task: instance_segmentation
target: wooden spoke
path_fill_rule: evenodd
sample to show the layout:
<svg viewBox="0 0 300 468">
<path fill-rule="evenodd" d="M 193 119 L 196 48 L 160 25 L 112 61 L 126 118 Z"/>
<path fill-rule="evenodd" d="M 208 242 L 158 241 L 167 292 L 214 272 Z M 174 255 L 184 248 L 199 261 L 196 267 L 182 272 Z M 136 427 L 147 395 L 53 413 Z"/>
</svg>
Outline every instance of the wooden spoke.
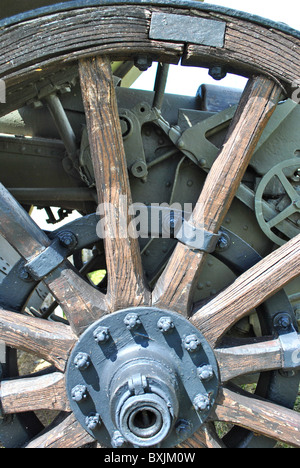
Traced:
<svg viewBox="0 0 300 468">
<path fill-rule="evenodd" d="M 219 348 L 215 349 L 215 354 L 218 361 L 221 381 L 224 382 L 228 381 L 236 377 L 253 373 L 279 369 L 284 367 L 282 352 L 282 348 L 279 339 L 271 339 L 264 338 L 262 339 L 254 339 L 250 340 L 240 339 L 234 340 L 234 344 L 231 345 L 226 343 L 226 347 Z"/>
<path fill-rule="evenodd" d="M 44 279 L 44 283 L 46 284 L 53 295 L 62 307 L 67 317 L 74 332 L 79 335 L 94 322 L 107 313 L 107 306 L 105 296 L 95 289 L 84 280 L 73 267 L 70 262 L 66 261 Z"/>
<path fill-rule="evenodd" d="M 221 389 L 215 406 L 211 418 L 215 420 L 232 423 L 271 438 L 288 444 L 294 446 L 300 446 L 300 414 L 294 411 L 264 400 L 259 399 L 249 393 L 245 396 L 226 388 Z"/>
<path fill-rule="evenodd" d="M 79 66 L 83 99 L 85 108 L 91 153 L 93 162 L 99 201 L 101 204 L 105 234 L 104 238 L 108 276 L 108 288 L 107 297 L 111 311 L 126 307 L 150 304 L 150 296 L 144 281 L 139 245 L 137 239 L 126 232 L 132 218 L 128 215 L 128 207 L 132 203 L 125 155 L 114 87 L 109 58 L 98 57 L 81 61 Z"/>
<path fill-rule="evenodd" d="M 190 448 L 226 448 L 225 446 L 218 436 L 214 427 L 212 423 L 206 423 L 188 439 L 178 446 L 181 448 L 189 449 Z"/>
<path fill-rule="evenodd" d="M 41 230 L 32 219 L 0 182 L 0 233 L 16 250 L 23 258 L 27 260 L 41 253 L 50 243 L 48 236 Z"/>
<path fill-rule="evenodd" d="M 222 336 L 231 326 L 257 306 L 281 289 L 290 281 L 300 274 L 300 234 L 269 255 L 236 279 L 236 281 L 206 305 L 196 312 L 191 319 L 192 323 L 197 326 L 210 342 L 213 347 L 217 342 Z"/>
<path fill-rule="evenodd" d="M 229 130 L 227 138 L 219 155 L 208 175 L 192 216 L 192 223 L 197 228 L 203 228 L 212 233 L 217 233 L 235 195 L 259 139 L 280 98 L 281 90 L 279 86 L 267 78 L 260 76 L 249 80 Z M 191 295 L 206 257 L 205 253 L 201 251 L 194 251 L 182 244 L 178 244 L 165 270 L 159 279 L 153 294 L 153 304 L 162 307 L 167 307 L 185 314 L 189 314 L 190 308 Z"/>
<path fill-rule="evenodd" d="M 106 311 L 106 307 L 104 296 L 90 285 L 85 282 L 76 272 L 71 264 L 67 260 L 52 273 L 45 278 L 45 282 L 52 293 L 63 308 L 74 331 L 79 334 L 89 325 L 102 316 Z M 24 260 L 29 261 L 44 251 L 49 246 L 51 241 L 6 189 L 0 183 L 0 233 L 18 252 Z"/>
<path fill-rule="evenodd" d="M 71 448 L 79 448 L 89 443 L 93 443 L 94 439 L 84 430 L 73 414 L 71 414 L 65 418 L 62 422 L 55 426 L 51 428 L 39 436 L 29 443 L 25 448 L 62 448 L 66 449 Z"/>
<path fill-rule="evenodd" d="M 51 322 L 8 311 L 0 308 L 0 340 L 4 341 L 8 346 L 23 350 L 40 356 L 60 370 L 64 371 L 71 350 L 76 341 L 76 337 L 71 330 L 69 326 L 59 323 Z"/>
<path fill-rule="evenodd" d="M 70 411 L 65 388 L 65 379 L 64 374 L 57 372 L 42 376 L 14 379 L 16 380 L 1 381 L 0 394 L 2 409 L 5 414 L 21 413 L 26 411 L 47 410 Z"/>
</svg>

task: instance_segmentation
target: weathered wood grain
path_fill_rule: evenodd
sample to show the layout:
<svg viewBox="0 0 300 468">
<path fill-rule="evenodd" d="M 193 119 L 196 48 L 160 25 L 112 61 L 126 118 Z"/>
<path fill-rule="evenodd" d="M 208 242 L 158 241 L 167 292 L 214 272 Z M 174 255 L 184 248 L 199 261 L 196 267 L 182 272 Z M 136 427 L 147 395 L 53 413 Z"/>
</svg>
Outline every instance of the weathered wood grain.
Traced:
<svg viewBox="0 0 300 468">
<path fill-rule="evenodd" d="M 1 53 L 0 66 L 0 76 L 6 80 L 19 81 L 23 73 L 21 69 L 29 71 L 63 61 L 68 62 L 76 60 L 82 57 L 92 56 L 97 54 L 112 55 L 121 60 L 132 60 L 132 56 L 145 55 L 159 61 L 164 58 L 171 63 L 178 63 L 184 48 L 183 44 L 177 43 L 150 40 L 148 34 L 151 18 L 151 11 L 148 7 L 129 5 L 107 6 L 99 8 L 83 8 L 41 17 L 0 31 L 1 43 Z"/>
<path fill-rule="evenodd" d="M 191 44 L 188 45 L 183 60 L 184 65 L 211 67 L 213 64 L 219 66 L 223 65 L 228 72 L 238 72 L 243 75 L 248 77 L 252 74 L 260 71 L 281 81 L 288 90 L 300 75 L 300 65 L 299 61 L 300 47 L 300 40 L 283 32 L 240 19 L 222 15 L 211 13 L 210 18 L 225 19 L 227 23 L 225 39 L 225 44 L 223 48 L 214 48 Z"/>
<path fill-rule="evenodd" d="M 59 371 L 64 371 L 72 348 L 77 341 L 76 337 L 71 330 L 69 326 L 59 323 L 51 322 L 8 311 L 0 308 L 0 340 L 4 341 L 8 346 L 26 351 L 30 353 L 36 354 L 55 366 Z"/>
<path fill-rule="evenodd" d="M 250 394 L 246 396 L 226 388 L 221 388 L 215 405 L 210 419 L 232 423 L 253 431 L 257 434 L 261 434 L 271 438 L 288 444 L 294 446 L 299 447 L 300 443 L 300 415 L 299 413 L 264 400 L 259 399 Z"/>
<path fill-rule="evenodd" d="M 66 449 L 75 448 L 79 448 L 86 444 L 94 442 L 94 440 L 82 427 L 73 414 L 67 416 L 63 421 L 56 426 L 49 429 L 44 432 L 39 436 L 33 440 L 25 447 L 26 449 L 37 448 L 61 448 Z"/>
<path fill-rule="evenodd" d="M 257 264 L 248 270 L 235 280 L 232 284 L 206 305 L 196 312 L 191 319 L 192 323 L 197 326 L 214 347 L 227 330 L 231 328 L 235 323 L 268 298 L 284 287 L 288 282 L 300 275 L 300 234 L 263 259 Z"/>
<path fill-rule="evenodd" d="M 15 380 L 2 381 L 0 387 L 0 394 L 2 409 L 5 414 L 21 413 L 26 411 L 45 410 L 70 411 L 68 400 L 65 388 L 65 379 L 64 374 L 57 372 L 42 376 L 14 379 Z"/>
<path fill-rule="evenodd" d="M 292 84 L 298 80 L 300 75 L 299 62 L 299 50 L 300 40 L 280 31 L 225 15 L 177 7 L 138 6 L 130 5 L 109 6 L 104 5 L 99 8 L 85 8 L 43 16 L 38 18 L 5 28 L 0 31 L 0 77 L 6 80 L 8 96 L 12 86 L 18 83 L 24 86 L 26 77 L 35 82 L 47 75 L 46 68 L 51 67 L 53 71 L 61 68 L 61 63 L 68 64 L 84 57 L 98 55 L 108 55 L 115 60 L 132 60 L 138 56 L 147 56 L 159 62 L 177 63 L 184 54 L 184 64 L 204 66 L 220 65 L 225 64 L 228 70 L 246 75 L 261 73 L 282 81 L 284 87 L 291 91 Z M 149 30 L 153 11 L 195 16 L 223 21 L 227 23 L 224 47 L 208 47 L 167 41 L 149 40 Z M 26 101 L 26 92 L 24 92 L 24 104 Z"/>
<path fill-rule="evenodd" d="M 66 261 L 57 268 L 44 279 L 44 282 L 63 309 L 69 321 L 72 328 L 77 335 L 81 334 L 93 323 L 98 320 L 108 312 L 107 303 L 104 295 L 95 289 L 82 278 L 69 261 Z"/>
<path fill-rule="evenodd" d="M 208 232 L 217 233 L 233 199 L 255 149 L 256 145 L 280 98 L 281 91 L 279 86 L 265 77 L 259 76 L 249 81 L 244 92 L 228 132 L 228 135 L 219 155 L 212 167 L 207 177 L 203 188 L 192 215 L 193 225 L 198 228 L 204 227 Z M 200 272 L 207 254 L 202 251 L 194 251 L 182 244 L 178 244 L 156 286 L 153 293 L 153 302 L 157 307 L 170 308 L 184 314 L 188 315 L 190 311 L 191 297 Z"/>
<path fill-rule="evenodd" d="M 239 376 L 244 375 L 279 369 L 283 369 L 284 365 L 281 345 L 279 339 L 265 339 L 239 340 L 234 340 L 234 344 L 229 347 L 229 343 L 221 348 L 216 348 L 215 353 L 218 363 L 221 382 L 225 382 L 233 379 Z"/>
<path fill-rule="evenodd" d="M 127 211 L 132 202 L 128 176 L 126 160 L 111 68 L 109 58 L 98 57 L 81 61 L 79 66 L 82 92 L 86 114 L 89 137 L 99 202 L 102 206 L 103 223 L 105 228 L 104 239 L 108 279 L 107 301 L 111 311 L 130 306 L 147 305 L 150 301 L 150 294 L 145 283 L 144 278 L 139 245 L 137 237 L 133 237 L 128 231 L 128 227 L 132 218 Z"/>
<path fill-rule="evenodd" d="M 178 448 L 190 449 L 195 448 L 206 448 L 215 449 L 226 448 L 225 444 L 221 440 L 218 436 L 214 427 L 213 424 L 208 422 L 203 425 L 200 429 L 193 434 L 193 436 L 181 443 Z"/>
</svg>

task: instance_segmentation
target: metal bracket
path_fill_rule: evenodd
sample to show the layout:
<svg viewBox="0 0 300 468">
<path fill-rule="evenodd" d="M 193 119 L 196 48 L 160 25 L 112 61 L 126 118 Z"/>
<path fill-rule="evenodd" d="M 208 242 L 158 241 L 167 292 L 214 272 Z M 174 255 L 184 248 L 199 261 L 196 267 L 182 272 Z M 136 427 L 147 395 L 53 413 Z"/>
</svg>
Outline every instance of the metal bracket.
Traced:
<svg viewBox="0 0 300 468">
<path fill-rule="evenodd" d="M 152 16 L 149 37 L 152 39 L 190 43 L 215 47 L 223 47 L 224 45 L 226 24 L 224 21 L 214 20 L 196 17 L 192 17 L 185 15 L 162 13 L 153 12 Z"/>
<path fill-rule="evenodd" d="M 54 270 L 63 263 L 67 256 L 69 256 L 71 252 L 77 244 L 77 239 L 75 235 L 71 232 L 67 231 L 62 231 L 52 242 L 50 246 L 48 247 L 41 253 L 25 264 L 25 269 L 35 281 L 40 281 Z"/>
<path fill-rule="evenodd" d="M 193 225 L 187 221 L 183 220 L 182 224 L 179 230 L 175 234 L 175 236 L 180 242 L 193 249 L 203 251 L 209 253 L 213 252 L 215 249 L 221 236 L 221 233 L 215 234 L 202 228 L 197 228 Z"/>
<path fill-rule="evenodd" d="M 61 245 L 59 239 L 55 239 L 50 246 L 46 248 L 43 252 L 34 258 L 25 265 L 25 268 L 30 275 L 34 280 L 39 281 L 49 274 L 55 269 L 64 261 L 65 257 L 60 251 L 61 249 Z"/>
<path fill-rule="evenodd" d="M 289 369 L 295 369 L 300 368 L 300 339 L 298 334 L 295 330 L 291 324 L 292 331 L 285 333 L 279 333 L 279 339 L 281 346 L 282 350 L 283 368 L 288 370 Z"/>
<path fill-rule="evenodd" d="M 216 234 L 206 230 L 202 227 L 195 227 L 190 221 L 192 213 L 180 210 L 173 205 L 169 206 L 164 206 L 152 204 L 148 206 L 136 203 L 134 206 L 135 214 L 138 212 L 136 219 L 139 225 L 139 235 L 143 238 L 151 237 L 152 238 L 174 238 L 192 249 L 203 251 L 209 253 L 214 251 L 222 234 L 221 232 Z"/>
</svg>

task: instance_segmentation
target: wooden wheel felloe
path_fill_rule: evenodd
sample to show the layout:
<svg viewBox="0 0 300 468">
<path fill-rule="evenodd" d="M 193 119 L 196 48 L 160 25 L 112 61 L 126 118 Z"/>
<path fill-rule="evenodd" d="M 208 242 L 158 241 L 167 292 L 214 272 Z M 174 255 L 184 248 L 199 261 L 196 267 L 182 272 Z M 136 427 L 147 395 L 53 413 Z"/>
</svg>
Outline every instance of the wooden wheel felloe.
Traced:
<svg viewBox="0 0 300 468">
<path fill-rule="evenodd" d="M 245 271 L 230 285 L 205 304 L 195 307 L 193 295 L 208 254 L 205 249 L 195 249 L 179 241 L 152 289 L 145 276 L 139 240 L 120 231 L 121 220 L 130 225 L 133 216 L 118 208 L 130 205 L 133 199 L 111 65 L 112 60 L 129 60 L 141 65 L 145 58 L 161 62 L 212 67 L 218 65 L 249 78 L 219 154 L 209 171 L 189 222 L 197 230 L 204 230 L 210 235 L 218 234 L 247 169 L 259 140 L 280 100 L 290 96 L 299 73 L 300 35 L 283 27 L 260 23 L 258 19 L 200 6 L 196 3 L 156 5 L 149 4 L 76 6 L 62 11 L 58 7 L 39 15 L 31 13 L 21 21 L 10 19 L 1 30 L 1 51 L 0 76 L 6 83 L 7 103 L 0 107 L 2 115 L 22 107 L 37 95 L 41 101 L 45 98 L 45 83 L 57 76 L 62 65 L 68 72 L 78 68 L 98 203 L 103 204 L 107 230 L 104 242 L 108 287 L 105 293 L 87 283 L 67 258 L 74 252 L 68 241 L 50 237 L 35 224 L 25 210 L 2 184 L 0 188 L 0 234 L 20 256 L 19 267 L 26 281 L 43 282 L 63 310 L 68 323 L 58 323 L 22 314 L 22 307 L 9 306 L 0 298 L 0 338 L 8 346 L 39 355 L 56 369 L 45 374 L 2 380 L 0 391 L 3 416 L 41 410 L 54 410 L 62 413 L 49 427 L 26 442 L 26 448 L 52 448 L 79 447 L 97 441 L 102 445 L 117 447 L 163 445 L 169 441 L 182 447 L 225 447 L 227 442 L 218 435 L 212 422 L 226 422 L 293 446 L 300 446 L 300 414 L 291 409 L 232 386 L 233 379 L 250 374 L 261 374 L 277 371 L 297 373 L 299 366 L 299 341 L 295 320 L 283 310 L 274 314 L 274 335 L 226 342 L 225 335 L 235 324 L 281 290 L 300 273 L 300 239 L 298 235 Z M 201 43 L 180 31 L 176 37 L 156 32 L 161 20 L 173 21 L 197 20 L 203 28 L 207 21 L 214 21 L 222 40 L 218 44 L 210 35 Z M 104 402 L 100 369 L 105 359 L 113 361 L 115 366 L 103 368 L 103 379 L 111 393 L 105 415 L 99 409 Z M 195 365 L 188 371 L 199 383 L 191 389 L 185 380 L 184 360 Z M 143 348 L 142 333 L 134 331 L 137 324 L 144 327 L 152 342 Z M 201 378 L 200 352 L 204 350 L 209 375 Z M 87 402 L 92 397 L 96 409 L 92 414 Z M 157 377 L 148 370 L 148 360 L 157 371 Z M 72 154 L 73 169 L 78 170 L 76 156 Z M 189 396 L 184 398 L 178 389 L 181 385 Z M 119 387 L 113 382 L 116 376 L 124 383 Z M 101 388 L 93 395 L 90 386 Z M 165 369 L 175 371 L 170 379 Z M 115 394 L 122 394 L 122 402 L 116 400 Z M 140 412 L 148 421 L 139 422 Z M 190 417 L 183 418 L 182 407 Z M 164 321 L 159 330 L 158 323 L 163 317 Z M 250 37 L 253 50 L 247 45 Z M 114 415 L 119 407 L 120 418 Z M 127 204 L 119 205 L 122 198 Z"/>
</svg>

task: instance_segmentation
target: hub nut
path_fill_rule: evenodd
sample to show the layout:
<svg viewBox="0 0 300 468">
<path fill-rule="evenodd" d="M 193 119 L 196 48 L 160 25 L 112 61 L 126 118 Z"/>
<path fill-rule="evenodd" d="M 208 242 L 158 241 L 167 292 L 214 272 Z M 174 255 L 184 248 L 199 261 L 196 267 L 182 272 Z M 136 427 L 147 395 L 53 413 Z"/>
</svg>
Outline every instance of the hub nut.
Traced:
<svg viewBox="0 0 300 468">
<path fill-rule="evenodd" d="M 93 335 L 97 343 L 104 343 L 108 341 L 110 336 L 109 328 L 100 326 L 94 331 Z"/>
<path fill-rule="evenodd" d="M 74 361 L 74 363 L 77 369 L 81 370 L 85 370 L 89 367 L 90 363 L 90 358 L 88 354 L 86 353 L 78 353 L 75 358 Z"/>
<path fill-rule="evenodd" d="M 177 422 L 175 429 L 177 434 L 183 436 L 185 436 L 185 434 L 189 433 L 192 427 L 192 425 L 189 421 L 182 419 Z"/>
<path fill-rule="evenodd" d="M 125 444 L 125 440 L 121 433 L 119 431 L 115 431 L 111 440 L 111 444 L 113 448 L 120 448 Z"/>
<path fill-rule="evenodd" d="M 159 329 L 160 329 L 162 333 L 166 333 L 168 332 L 174 328 L 174 324 L 171 318 L 169 317 L 161 317 L 158 321 L 157 325 Z"/>
<path fill-rule="evenodd" d="M 73 388 L 71 393 L 73 401 L 79 402 L 87 398 L 87 390 L 86 386 L 82 385 L 77 385 L 77 386 Z"/>
<path fill-rule="evenodd" d="M 210 400 L 208 394 L 198 394 L 195 398 L 193 402 L 193 403 L 195 410 L 201 412 L 209 409 L 210 407 Z"/>
<path fill-rule="evenodd" d="M 213 376 L 213 369 L 211 365 L 203 365 L 197 369 L 197 373 L 200 380 L 203 381 L 209 381 Z"/>
<path fill-rule="evenodd" d="M 192 334 L 187 336 L 186 337 L 183 341 L 184 348 L 189 352 L 191 352 L 191 353 L 196 351 L 200 345 L 201 344 L 200 341 L 196 335 Z"/>
<path fill-rule="evenodd" d="M 86 424 L 87 428 L 91 430 L 95 430 L 97 426 L 100 426 L 101 424 L 101 419 L 99 414 L 97 413 L 91 413 L 86 419 Z"/>
<path fill-rule="evenodd" d="M 136 313 L 128 313 L 124 319 L 124 324 L 126 325 L 127 329 L 132 330 L 140 325 L 141 325 L 141 321 Z"/>
</svg>

